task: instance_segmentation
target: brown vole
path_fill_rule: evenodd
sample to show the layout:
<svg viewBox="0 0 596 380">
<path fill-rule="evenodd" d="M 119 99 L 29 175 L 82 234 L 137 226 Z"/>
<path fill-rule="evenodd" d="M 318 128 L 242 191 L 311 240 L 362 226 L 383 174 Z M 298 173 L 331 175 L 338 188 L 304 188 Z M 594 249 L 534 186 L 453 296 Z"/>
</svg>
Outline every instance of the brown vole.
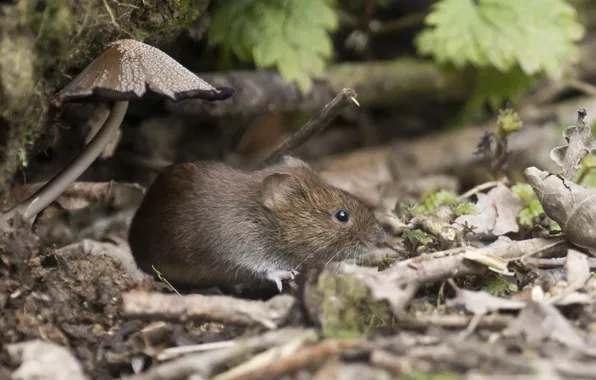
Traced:
<svg viewBox="0 0 596 380">
<path fill-rule="evenodd" d="M 370 210 L 355 197 L 322 181 L 306 163 L 298 159 L 287 156 L 279 164 L 256 171 L 248 172 L 236 170 L 222 163 L 212 162 L 192 162 L 172 165 L 163 170 L 148 190 L 130 226 L 129 241 L 136 264 L 147 273 L 154 274 L 153 266 L 170 281 L 179 284 L 202 287 L 250 283 L 261 280 L 273 281 L 282 291 L 282 280 L 293 279 L 297 268 L 304 263 L 326 264 L 331 261 L 355 257 L 385 240 L 385 233 Z"/>
</svg>

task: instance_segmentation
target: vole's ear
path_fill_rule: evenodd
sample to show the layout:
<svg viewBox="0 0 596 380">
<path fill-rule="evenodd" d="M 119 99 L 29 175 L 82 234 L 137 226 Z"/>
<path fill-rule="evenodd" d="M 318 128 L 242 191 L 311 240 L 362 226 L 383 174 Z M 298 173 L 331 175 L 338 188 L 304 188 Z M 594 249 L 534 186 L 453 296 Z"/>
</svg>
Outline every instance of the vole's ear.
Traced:
<svg viewBox="0 0 596 380">
<path fill-rule="evenodd" d="M 270 210 L 274 210 L 277 203 L 288 196 L 292 190 L 292 183 L 290 175 L 281 173 L 275 173 L 268 176 L 263 180 L 260 194 L 263 205 Z"/>
<path fill-rule="evenodd" d="M 282 161 L 282 163 L 288 167 L 293 169 L 298 168 L 303 168 L 311 170 L 313 169 L 306 162 L 294 157 L 286 155 L 287 156 L 283 156 Z"/>
</svg>

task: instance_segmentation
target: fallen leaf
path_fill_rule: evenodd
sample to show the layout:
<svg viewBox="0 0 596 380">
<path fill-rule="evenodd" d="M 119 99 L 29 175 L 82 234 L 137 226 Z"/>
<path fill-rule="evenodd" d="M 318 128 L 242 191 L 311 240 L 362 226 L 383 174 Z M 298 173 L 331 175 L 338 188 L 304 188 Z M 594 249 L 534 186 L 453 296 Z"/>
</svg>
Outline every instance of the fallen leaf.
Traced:
<svg viewBox="0 0 596 380">
<path fill-rule="evenodd" d="M 486 194 L 479 193 L 476 205 L 479 214 L 473 215 L 463 215 L 457 218 L 454 222 L 462 225 L 467 224 L 475 227 L 474 232 L 480 234 L 484 234 L 491 233 L 496 236 L 503 235 L 510 232 L 516 232 L 520 229 L 517 220 L 517 214 L 525 207 L 525 203 L 506 186 L 500 183 Z"/>
<path fill-rule="evenodd" d="M 590 250 L 596 249 L 596 192 L 561 178 L 548 172 L 539 170 L 535 167 L 529 167 L 523 173 L 535 192 L 547 216 L 559 224 L 567 239 L 575 245 Z"/>
<path fill-rule="evenodd" d="M 575 171 L 580 164 L 584 157 L 596 148 L 596 141 L 592 135 L 590 125 L 586 124 L 584 119 L 587 114 L 586 110 L 582 108 L 578 112 L 578 117 L 575 125 L 567 127 L 563 133 L 564 137 L 569 145 L 557 147 L 551 150 L 550 156 L 557 164 L 563 168 L 563 177 L 570 181 L 573 178 Z"/>
</svg>

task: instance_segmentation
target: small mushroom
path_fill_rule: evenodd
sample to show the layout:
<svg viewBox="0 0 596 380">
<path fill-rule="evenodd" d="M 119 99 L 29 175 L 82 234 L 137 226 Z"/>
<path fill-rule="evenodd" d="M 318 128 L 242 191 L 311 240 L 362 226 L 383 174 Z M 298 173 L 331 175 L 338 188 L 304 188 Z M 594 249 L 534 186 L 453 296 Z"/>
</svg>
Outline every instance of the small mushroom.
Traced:
<svg viewBox="0 0 596 380">
<path fill-rule="evenodd" d="M 234 88 L 215 88 L 188 70 L 167 54 L 152 46 L 130 39 L 123 39 L 110 43 L 108 49 L 90 64 L 66 86 L 58 93 L 50 97 L 50 101 L 58 107 L 68 102 L 79 102 L 100 101 L 113 102 L 109 116 L 81 154 L 74 159 L 46 184 L 20 204 L 13 207 L 1 216 L 0 220 L 8 220 L 18 212 L 22 214 L 23 220 L 30 219 L 53 201 L 90 166 L 103 150 L 122 123 L 128 107 L 129 101 L 141 98 L 148 88 L 175 101 L 193 98 L 205 99 L 210 101 L 225 100 L 233 95 Z"/>
</svg>

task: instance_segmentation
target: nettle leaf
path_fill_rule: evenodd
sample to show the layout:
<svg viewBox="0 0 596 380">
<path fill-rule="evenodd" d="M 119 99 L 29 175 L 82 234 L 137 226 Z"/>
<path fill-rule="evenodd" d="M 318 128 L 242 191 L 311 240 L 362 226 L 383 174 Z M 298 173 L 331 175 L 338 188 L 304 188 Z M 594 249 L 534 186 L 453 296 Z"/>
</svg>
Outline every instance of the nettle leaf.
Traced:
<svg viewBox="0 0 596 380">
<path fill-rule="evenodd" d="M 468 100 L 467 106 L 471 108 L 477 107 L 481 105 L 485 102 L 494 110 L 499 109 L 505 100 L 515 101 L 526 91 L 530 89 L 535 82 L 536 78 L 525 74 L 520 67 L 516 65 L 508 71 L 503 72 L 491 67 L 477 69 L 474 89 Z"/>
<path fill-rule="evenodd" d="M 254 63 L 258 68 L 276 68 L 284 80 L 296 83 L 301 92 L 306 93 L 312 89 L 312 79 L 320 77 L 324 74 L 327 63 L 334 53 L 333 46 L 329 33 L 338 27 L 338 19 L 334 8 L 336 0 L 318 0 L 305 2 L 298 0 L 244 0 L 240 1 L 221 2 L 214 11 L 210 31 L 210 43 L 223 46 L 223 50 L 229 50 L 241 60 Z"/>
<path fill-rule="evenodd" d="M 579 56 L 577 47 L 575 43 L 583 38 L 585 31 L 583 26 L 578 22 L 576 10 L 564 0 L 439 0 L 425 20 L 428 27 L 419 34 L 415 41 L 420 54 L 432 56 L 438 63 L 453 65 L 460 68 L 472 66 L 485 71 L 479 74 L 476 98 L 486 100 L 495 108 L 509 96 L 518 94 L 526 88 L 532 77 L 544 74 L 555 80 L 562 78 L 572 63 L 576 62 Z"/>
<path fill-rule="evenodd" d="M 532 75 L 544 71 L 551 77 L 560 78 L 569 62 L 578 59 L 578 52 L 575 43 L 584 37 L 584 27 L 578 22 L 575 9 L 563 0 L 526 0 L 522 2 L 515 0 L 439 0 L 424 22 L 431 27 L 423 31 L 416 40 L 420 53 L 433 55 L 438 62 L 451 63 L 457 66 L 472 65 L 481 67 L 492 66 L 504 72 L 512 69 L 517 63 L 527 75 Z"/>
</svg>

